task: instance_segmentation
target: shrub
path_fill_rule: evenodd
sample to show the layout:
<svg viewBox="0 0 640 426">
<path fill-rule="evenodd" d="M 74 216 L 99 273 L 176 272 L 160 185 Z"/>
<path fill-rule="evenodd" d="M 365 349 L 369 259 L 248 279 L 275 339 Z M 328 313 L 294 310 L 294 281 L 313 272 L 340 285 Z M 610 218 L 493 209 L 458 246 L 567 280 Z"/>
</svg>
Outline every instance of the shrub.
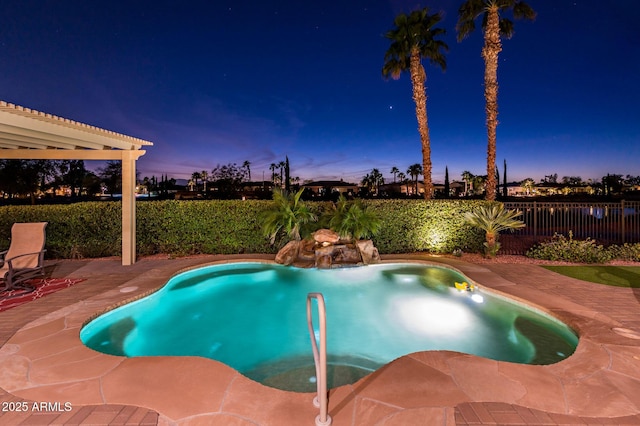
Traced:
<svg viewBox="0 0 640 426">
<path fill-rule="evenodd" d="M 484 239 L 484 233 L 464 222 L 464 214 L 487 202 L 474 200 L 365 200 L 364 203 L 377 215 L 381 222 L 380 229 L 373 240 L 380 253 L 400 253 L 415 252 L 450 253 L 457 249 L 467 252 L 477 252 L 481 250 Z"/>
<path fill-rule="evenodd" d="M 640 243 L 630 244 L 631 243 L 626 243 L 621 246 L 615 245 L 610 246 L 608 249 L 610 251 L 612 258 L 619 260 L 629 261 L 640 262 Z"/>
<path fill-rule="evenodd" d="M 260 216 L 273 206 L 273 202 L 265 200 L 205 200 L 191 201 L 166 200 L 162 201 L 140 201 L 136 203 L 136 250 L 138 255 L 165 254 L 181 255 L 200 254 L 274 253 L 286 242 L 287 236 L 282 237 L 272 246 L 262 232 Z M 396 253 L 417 252 L 450 253 L 457 249 L 467 252 L 481 251 L 484 234 L 464 222 L 464 214 L 487 202 L 476 200 L 364 200 L 361 207 L 379 219 L 380 227 L 373 240 L 380 253 Z M 0 250 L 8 249 L 11 225 L 15 222 L 47 221 L 47 258 L 71 258 L 121 256 L 121 201 L 101 202 L 87 202 L 64 205 L 0 206 Z M 326 217 L 334 205 L 328 202 L 304 202 L 315 217 Z"/>
<path fill-rule="evenodd" d="M 263 236 L 258 218 L 272 203 L 268 201 L 250 200 L 245 201 L 231 200 L 181 201 L 170 200 L 137 203 L 137 253 L 144 255 L 162 253 L 179 255 L 200 254 L 274 253 L 274 248 L 270 246 L 268 239 Z"/>
<path fill-rule="evenodd" d="M 538 244 L 527 251 L 526 256 L 537 259 L 545 260 L 575 262 L 576 263 L 605 263 L 613 259 L 612 251 L 606 249 L 601 245 L 597 245 L 595 241 L 589 238 L 585 240 L 577 240 L 573 239 L 573 234 L 570 230 L 568 238 L 561 234 L 555 234 L 553 238 L 549 241 L 543 242 Z"/>
</svg>

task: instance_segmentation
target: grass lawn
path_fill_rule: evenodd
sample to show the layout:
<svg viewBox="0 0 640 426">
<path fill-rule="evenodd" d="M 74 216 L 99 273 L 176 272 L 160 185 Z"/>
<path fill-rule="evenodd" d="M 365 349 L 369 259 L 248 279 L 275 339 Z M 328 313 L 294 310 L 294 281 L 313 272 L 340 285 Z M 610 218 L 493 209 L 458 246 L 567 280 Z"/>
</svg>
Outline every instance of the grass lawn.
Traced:
<svg viewBox="0 0 640 426">
<path fill-rule="evenodd" d="M 621 287 L 640 288 L 640 266 L 581 266 L 542 266 L 545 268 L 563 275 L 578 279 L 595 283 Z"/>
</svg>

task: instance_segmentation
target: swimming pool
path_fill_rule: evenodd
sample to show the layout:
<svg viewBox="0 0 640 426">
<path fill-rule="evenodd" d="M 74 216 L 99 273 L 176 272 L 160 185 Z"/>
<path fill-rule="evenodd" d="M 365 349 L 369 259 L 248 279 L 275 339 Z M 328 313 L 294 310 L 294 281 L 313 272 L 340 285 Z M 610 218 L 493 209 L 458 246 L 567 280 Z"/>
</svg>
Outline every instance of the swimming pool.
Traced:
<svg viewBox="0 0 640 426">
<path fill-rule="evenodd" d="M 327 312 L 327 339 L 330 387 L 351 383 L 398 357 L 417 351 L 436 350 L 452 350 L 504 361 L 535 364 L 548 364 L 562 360 L 575 351 L 578 338 L 568 326 L 543 313 L 482 290 L 466 291 L 456 289 L 455 283 L 470 282 L 465 276 L 450 268 L 412 263 L 395 263 L 326 270 L 292 268 L 270 263 L 244 262 L 209 266 L 192 270 L 176 275 L 160 290 L 144 298 L 105 313 L 89 323 L 81 331 L 81 339 L 87 346 L 101 352 L 119 356 L 190 355 L 211 358 L 229 365 L 248 377 L 273 387 L 297 391 L 314 391 L 315 372 L 306 321 L 306 298 L 308 293 L 317 292 L 324 294 Z"/>
</svg>

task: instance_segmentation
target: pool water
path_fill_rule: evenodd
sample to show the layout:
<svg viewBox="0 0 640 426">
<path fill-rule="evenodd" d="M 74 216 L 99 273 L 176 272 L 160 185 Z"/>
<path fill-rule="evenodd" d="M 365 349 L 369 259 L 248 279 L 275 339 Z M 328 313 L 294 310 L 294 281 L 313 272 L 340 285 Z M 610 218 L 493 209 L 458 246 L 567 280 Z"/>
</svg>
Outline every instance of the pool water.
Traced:
<svg viewBox="0 0 640 426">
<path fill-rule="evenodd" d="M 407 263 L 384 264 L 328 270 L 302 269 L 266 263 L 243 262 L 203 267 L 176 275 L 161 289 L 151 295 L 103 314 L 81 329 L 81 339 L 88 347 L 104 353 L 129 357 L 166 355 L 207 357 L 225 363 L 250 378 L 273 387 L 296 391 L 315 391 L 315 372 L 306 315 L 306 297 L 309 292 L 323 293 L 327 312 L 327 343 L 329 367 L 329 387 L 352 383 L 394 359 L 416 351 L 447 350 L 469 353 L 488 358 L 519 363 L 546 364 L 558 362 L 574 352 L 578 339 L 574 332 L 563 323 L 543 313 L 479 289 L 464 292 L 456 289 L 454 283 L 471 282 L 468 278 L 449 268 Z"/>
</svg>

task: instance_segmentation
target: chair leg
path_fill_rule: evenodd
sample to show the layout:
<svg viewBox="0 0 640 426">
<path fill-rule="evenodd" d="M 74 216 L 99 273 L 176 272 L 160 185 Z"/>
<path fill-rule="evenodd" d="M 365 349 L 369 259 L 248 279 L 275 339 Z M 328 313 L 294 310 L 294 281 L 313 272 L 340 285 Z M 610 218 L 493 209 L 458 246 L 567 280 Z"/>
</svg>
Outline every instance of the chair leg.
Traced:
<svg viewBox="0 0 640 426">
<path fill-rule="evenodd" d="M 26 280 L 21 282 L 17 283 L 12 286 L 12 290 L 24 290 L 24 292 L 20 293 L 20 295 L 27 294 L 32 292 L 36 290 L 36 287 L 28 284 L 27 285 Z"/>
<path fill-rule="evenodd" d="M 4 284 L 2 288 L 0 288 L 0 292 L 6 292 L 14 290 L 24 290 L 15 296 L 27 294 L 32 292 L 36 290 L 36 286 L 34 286 L 27 284 L 27 281 L 34 278 L 43 277 L 44 275 L 44 270 L 30 271 L 24 274 L 17 274 L 10 276 L 6 275 L 2 283 Z"/>
</svg>

